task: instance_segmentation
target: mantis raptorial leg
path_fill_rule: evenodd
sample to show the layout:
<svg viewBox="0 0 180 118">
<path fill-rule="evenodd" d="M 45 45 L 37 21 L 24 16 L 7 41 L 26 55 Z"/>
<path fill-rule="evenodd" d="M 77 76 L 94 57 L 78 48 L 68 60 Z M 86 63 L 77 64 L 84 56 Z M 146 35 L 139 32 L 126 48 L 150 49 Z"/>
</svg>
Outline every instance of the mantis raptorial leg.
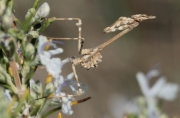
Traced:
<svg viewBox="0 0 180 118">
<path fill-rule="evenodd" d="M 78 40 L 78 48 L 79 54 L 81 54 L 82 46 L 83 48 L 84 38 L 82 38 L 81 34 L 82 28 L 81 27 L 82 23 L 81 19 L 77 18 L 56 18 L 55 21 L 61 21 L 68 20 L 72 21 L 73 20 L 78 21 L 76 24 L 76 25 L 78 28 L 78 38 L 64 38 L 50 37 L 46 37 L 50 39 L 65 40 Z"/>
</svg>

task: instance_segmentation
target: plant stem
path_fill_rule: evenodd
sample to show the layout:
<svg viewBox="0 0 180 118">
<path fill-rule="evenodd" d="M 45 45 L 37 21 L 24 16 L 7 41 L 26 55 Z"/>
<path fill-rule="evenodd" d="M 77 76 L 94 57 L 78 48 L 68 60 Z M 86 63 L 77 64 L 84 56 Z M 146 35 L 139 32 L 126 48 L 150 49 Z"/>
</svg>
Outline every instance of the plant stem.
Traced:
<svg viewBox="0 0 180 118">
<path fill-rule="evenodd" d="M 39 0 L 36 0 L 34 3 L 33 8 L 37 9 L 39 2 Z"/>
<path fill-rule="evenodd" d="M 16 63 L 14 60 L 10 61 L 9 63 L 12 70 L 13 75 L 16 87 L 17 87 L 18 91 L 18 96 L 20 97 L 22 94 L 22 88 L 20 79 L 19 74 L 17 70 Z"/>
</svg>

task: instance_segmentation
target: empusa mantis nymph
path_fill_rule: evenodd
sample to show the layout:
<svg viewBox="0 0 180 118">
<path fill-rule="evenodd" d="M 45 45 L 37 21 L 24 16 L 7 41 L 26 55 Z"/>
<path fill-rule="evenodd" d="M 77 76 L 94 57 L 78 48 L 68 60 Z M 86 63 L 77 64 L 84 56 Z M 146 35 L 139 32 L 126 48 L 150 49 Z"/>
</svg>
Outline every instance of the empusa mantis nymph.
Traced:
<svg viewBox="0 0 180 118">
<path fill-rule="evenodd" d="M 75 24 L 79 27 L 79 37 L 77 38 L 49 38 L 52 39 L 61 39 L 70 40 L 68 39 L 78 40 L 78 50 L 81 57 L 77 58 L 71 58 L 73 73 L 74 71 L 75 78 L 77 82 L 78 90 L 78 94 L 81 94 L 82 92 L 81 86 L 80 85 L 78 81 L 78 75 L 77 77 L 75 66 L 80 64 L 83 68 L 88 69 L 97 67 L 100 62 L 102 61 L 102 57 L 100 53 L 104 48 L 119 38 L 133 29 L 138 26 L 140 22 L 145 20 L 157 18 L 154 16 L 148 16 L 145 14 L 138 14 L 136 15 L 132 15 L 131 18 L 125 17 L 121 17 L 114 23 L 110 26 L 104 29 L 105 34 L 106 33 L 113 32 L 118 30 L 122 30 L 122 32 L 121 32 L 104 43 L 94 48 L 86 49 L 82 49 L 83 44 L 84 40 L 84 38 L 81 38 L 81 24 L 82 24 L 80 19 L 78 18 L 58 18 L 55 20 L 78 20 L 78 23 Z"/>
</svg>

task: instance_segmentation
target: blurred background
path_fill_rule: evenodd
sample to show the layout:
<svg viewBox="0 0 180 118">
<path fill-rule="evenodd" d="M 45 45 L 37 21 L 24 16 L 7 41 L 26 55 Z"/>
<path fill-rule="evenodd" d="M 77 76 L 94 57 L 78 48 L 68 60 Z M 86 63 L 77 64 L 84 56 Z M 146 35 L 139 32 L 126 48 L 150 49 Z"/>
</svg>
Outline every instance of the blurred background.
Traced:
<svg viewBox="0 0 180 118">
<path fill-rule="evenodd" d="M 41 4 L 44 2 L 48 2 L 51 8 L 50 17 L 71 18 L 80 18 L 82 21 L 82 37 L 85 38 L 84 48 L 93 48 L 106 41 L 118 33 L 118 31 L 113 33 L 105 34 L 103 33 L 103 29 L 109 26 L 117 20 L 121 16 L 129 17 L 135 14 L 141 14 L 154 15 L 158 18 L 151 20 L 143 21 L 139 26 L 110 45 L 102 51 L 103 61 L 100 63 L 98 68 L 88 70 L 84 69 L 79 66 L 76 67 L 77 73 L 81 82 L 88 86 L 88 90 L 84 95 L 79 97 L 79 99 L 92 95 L 92 99 L 84 103 L 73 106 L 74 114 L 69 116 L 63 114 L 63 118 L 112 118 L 114 117 L 110 106 L 112 98 L 116 96 L 126 100 L 130 100 L 142 94 L 139 86 L 136 80 L 135 76 L 138 71 L 141 71 L 145 73 L 152 67 L 158 63 L 161 63 L 160 70 L 162 74 L 166 77 L 169 82 L 177 83 L 180 84 L 180 0 L 41 0 Z M 55 21 L 48 29 L 43 32 L 43 35 L 54 37 L 78 37 L 78 30 L 76 24 L 75 26 L 76 21 Z M 15 10 L 16 17 L 23 21 L 27 11 L 33 4 L 34 0 L 15 0 Z M 64 49 L 64 53 L 58 56 L 62 59 L 73 56 L 79 57 L 77 46 L 77 41 L 63 41 L 65 45 L 59 45 Z M 163 111 L 170 115 L 174 114 L 180 116 L 180 104 L 179 106 L 180 99 L 180 95 L 174 102 L 166 102 L 163 106 Z M 38 70 L 33 79 L 40 79 L 45 82 L 46 70 Z M 62 75 L 65 76 L 72 72 L 71 64 L 67 64 L 63 69 Z M 57 114 L 53 114 L 51 118 L 57 117 Z"/>
</svg>

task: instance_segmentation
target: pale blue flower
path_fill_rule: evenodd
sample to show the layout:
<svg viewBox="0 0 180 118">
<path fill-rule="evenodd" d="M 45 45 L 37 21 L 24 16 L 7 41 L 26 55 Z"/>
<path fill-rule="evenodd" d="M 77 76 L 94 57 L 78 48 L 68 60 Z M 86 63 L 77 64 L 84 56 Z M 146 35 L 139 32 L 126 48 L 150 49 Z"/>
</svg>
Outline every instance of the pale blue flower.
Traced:
<svg viewBox="0 0 180 118">
<path fill-rule="evenodd" d="M 63 78 L 63 83 L 59 84 L 57 90 L 56 88 L 56 93 L 61 93 L 62 91 L 65 87 L 69 87 L 72 91 L 74 94 L 78 94 L 78 89 L 77 82 L 72 78 L 74 78 L 74 74 L 72 73 L 69 74 L 69 76 L 68 74 L 66 78 L 61 77 Z M 82 89 L 82 94 L 85 93 L 85 92 L 87 89 L 86 85 L 85 87 L 81 82 L 80 85 Z M 58 83 L 58 81 L 55 82 Z"/>
<path fill-rule="evenodd" d="M 59 76 L 59 78 L 55 78 L 54 84 L 56 88 L 55 95 L 55 96 L 57 96 L 52 100 L 56 102 L 57 101 L 59 101 L 62 105 L 62 112 L 65 114 L 70 115 L 74 112 L 73 111 L 71 108 L 71 103 L 74 98 L 73 99 L 72 95 L 64 93 L 63 90 L 64 88 L 69 87 L 72 91 L 73 93 L 77 94 L 78 90 L 77 82 L 74 79 L 73 81 L 74 75 L 75 74 L 72 73 L 68 74 L 66 78 L 62 77 L 64 76 Z M 82 87 L 83 93 L 85 92 L 86 88 L 82 86 L 82 84 L 81 85 Z M 57 99 L 56 97 L 58 97 L 58 98 L 60 97 L 61 99 Z"/>
<path fill-rule="evenodd" d="M 148 79 L 146 77 L 142 72 L 138 72 L 136 75 L 136 77 L 140 86 L 142 92 L 146 99 L 148 107 L 148 118 L 158 118 L 158 116 L 156 106 L 156 101 L 157 103 L 156 98 L 156 94 L 153 93 L 150 88 Z M 156 91 L 152 90 L 155 92 L 156 92 Z M 158 91 L 160 90 L 156 90 Z"/>
<path fill-rule="evenodd" d="M 175 99 L 177 97 L 177 93 L 179 89 L 179 86 L 176 84 L 174 84 L 166 82 L 166 80 L 163 76 L 159 78 L 155 84 L 151 87 L 150 88 L 149 81 L 153 78 L 151 77 L 155 77 L 159 75 L 159 71 L 157 70 L 152 70 L 145 76 L 143 72 L 138 72 L 136 75 L 136 77 L 140 86 L 142 92 L 146 99 L 148 107 L 148 117 L 151 118 L 158 118 L 157 109 L 156 110 L 157 102 L 157 98 L 160 98 L 171 101 Z"/>
<path fill-rule="evenodd" d="M 61 72 L 61 70 L 62 66 L 60 66 L 64 63 L 62 63 L 60 58 L 52 58 L 52 56 L 59 54 L 63 52 L 63 49 L 61 48 L 57 48 L 53 50 L 44 51 L 44 49 L 45 47 L 50 45 L 54 43 L 49 42 L 45 36 L 39 36 L 38 40 L 39 38 L 38 51 L 39 57 L 41 64 L 45 66 L 48 73 L 49 73 L 54 77 L 58 77 Z"/>
</svg>

